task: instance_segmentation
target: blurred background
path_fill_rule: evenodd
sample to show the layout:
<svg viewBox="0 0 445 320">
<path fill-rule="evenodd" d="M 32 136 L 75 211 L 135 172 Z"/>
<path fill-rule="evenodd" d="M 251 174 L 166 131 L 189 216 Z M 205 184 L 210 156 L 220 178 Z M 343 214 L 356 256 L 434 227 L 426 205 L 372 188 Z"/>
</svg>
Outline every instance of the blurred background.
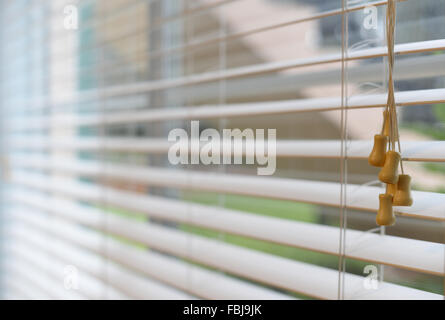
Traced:
<svg viewBox="0 0 445 320">
<path fill-rule="evenodd" d="M 403 162 L 411 177 L 418 206 L 399 215 L 394 227 L 378 228 L 375 223 L 375 202 L 382 187 L 377 181 L 378 169 L 369 165 L 366 156 L 340 157 L 341 142 L 363 141 L 366 154 L 382 123 L 382 114 L 387 92 L 387 75 L 385 25 L 386 1 L 348 1 L 346 14 L 342 16 L 342 0 L 80 0 L 76 1 L 0 0 L 1 143 L 2 170 L 1 193 L 1 297 L 5 299 L 113 299 L 264 298 L 337 299 L 338 272 L 345 272 L 346 299 L 368 298 L 361 285 L 370 264 L 378 270 L 376 278 L 386 284 L 370 293 L 370 298 L 444 297 L 445 183 L 445 45 L 445 0 L 408 0 L 397 3 L 396 47 L 407 52 L 396 56 L 395 91 L 404 93 L 399 113 L 401 142 L 414 154 L 425 150 L 430 155 Z M 278 141 L 314 143 L 315 152 L 278 155 L 274 184 L 252 179 L 252 190 L 242 191 L 243 177 L 256 179 L 256 165 L 170 165 L 165 146 L 169 131 L 176 128 L 190 129 L 190 120 L 200 120 L 201 131 L 207 128 L 276 128 Z M 342 210 L 335 198 L 346 178 L 353 199 L 355 190 L 368 190 L 373 205 L 351 205 Z M 310 199 L 300 196 L 292 183 L 302 182 L 328 182 L 334 193 L 324 183 Z M 314 228 L 314 235 L 325 234 L 333 249 L 324 248 L 311 238 L 296 239 L 300 228 Z M 178 116 L 207 108 L 221 111 L 221 116 Z M 251 218 L 253 224 L 224 219 L 232 210 Z M 242 112 L 244 105 L 262 105 L 271 112 Z M 262 235 L 262 223 L 278 228 L 275 236 Z M 263 264 L 237 265 L 251 253 Z M 345 254 L 341 254 L 341 227 L 350 241 Z M 369 236 L 384 237 L 385 256 Z M 290 240 L 280 238 L 279 226 L 287 226 Z M 241 114 L 223 116 L 227 106 L 241 110 Z M 213 178 L 198 186 L 194 173 Z M 344 112 L 340 103 L 343 91 L 351 108 Z M 293 112 L 272 111 L 289 102 Z M 334 149 L 336 156 L 324 155 L 325 142 Z M 256 192 L 255 185 L 275 190 Z M 297 196 L 285 196 L 293 189 Z M 203 252 L 208 252 L 208 259 L 201 258 Z"/>
</svg>

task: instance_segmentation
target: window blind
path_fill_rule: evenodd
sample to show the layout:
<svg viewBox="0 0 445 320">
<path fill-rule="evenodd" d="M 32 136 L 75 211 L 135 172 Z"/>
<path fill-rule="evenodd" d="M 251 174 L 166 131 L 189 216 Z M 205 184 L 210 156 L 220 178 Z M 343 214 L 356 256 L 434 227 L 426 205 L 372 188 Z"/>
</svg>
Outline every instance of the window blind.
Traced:
<svg viewBox="0 0 445 320">
<path fill-rule="evenodd" d="M 375 217 L 384 185 L 377 180 L 378 170 L 368 165 L 374 134 L 380 130 L 388 95 L 387 49 L 385 30 L 386 1 L 152 0 L 0 1 L 1 129 L 2 167 L 1 210 L 1 296 L 10 299 L 443 299 L 445 266 L 444 227 L 445 216 L 444 165 L 445 54 L 445 1 L 396 1 L 397 13 L 394 78 L 400 126 L 401 154 L 406 171 L 413 178 L 412 207 L 394 207 L 398 222 L 392 227 L 377 227 Z M 201 134 L 208 129 L 276 130 L 276 170 L 272 176 L 257 175 L 257 164 L 173 164 L 167 155 L 175 143 L 167 138 L 174 129 L 192 132 L 192 121 L 199 121 Z M 248 139 L 228 145 L 223 140 L 214 149 L 245 160 L 258 143 Z M 199 157 L 206 143 L 187 138 L 182 144 L 188 158 Z"/>
</svg>

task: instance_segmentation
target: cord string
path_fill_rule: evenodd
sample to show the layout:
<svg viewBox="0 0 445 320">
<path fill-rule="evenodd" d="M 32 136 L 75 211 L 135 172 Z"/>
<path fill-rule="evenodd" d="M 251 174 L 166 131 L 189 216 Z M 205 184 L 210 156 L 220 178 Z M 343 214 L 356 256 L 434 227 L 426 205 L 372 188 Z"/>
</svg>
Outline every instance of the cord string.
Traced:
<svg viewBox="0 0 445 320">
<path fill-rule="evenodd" d="M 397 145 L 397 148 L 400 154 L 402 153 L 400 139 L 398 123 L 396 103 L 395 100 L 395 90 L 393 73 L 394 73 L 395 54 L 394 50 L 395 42 L 396 11 L 396 0 L 388 0 L 387 4 L 386 21 L 386 33 L 388 53 L 388 96 L 386 109 L 389 118 L 384 120 L 382 131 L 382 133 L 387 121 L 389 121 L 390 131 L 390 144 L 389 149 L 395 151 Z M 403 162 L 401 159 L 400 164 L 402 174 L 404 173 Z"/>
</svg>

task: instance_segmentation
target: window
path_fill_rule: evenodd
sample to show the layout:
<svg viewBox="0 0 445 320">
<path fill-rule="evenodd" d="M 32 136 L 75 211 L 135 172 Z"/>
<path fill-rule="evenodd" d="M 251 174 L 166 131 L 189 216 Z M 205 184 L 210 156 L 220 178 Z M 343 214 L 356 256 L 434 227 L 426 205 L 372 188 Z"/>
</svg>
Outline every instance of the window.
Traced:
<svg viewBox="0 0 445 320">
<path fill-rule="evenodd" d="M 445 264 L 445 126 L 445 0 L 397 1 L 394 83 L 404 170 L 412 177 L 412 207 L 394 207 L 397 221 L 393 227 L 376 226 L 376 213 L 384 186 L 378 179 L 379 169 L 367 164 L 375 134 L 380 131 L 388 94 L 388 53 L 385 28 L 387 1 L 297 0 L 110 0 L 36 1 L 0 1 L 1 138 L 2 157 L 1 212 L 1 296 L 8 299 L 443 299 Z"/>
</svg>

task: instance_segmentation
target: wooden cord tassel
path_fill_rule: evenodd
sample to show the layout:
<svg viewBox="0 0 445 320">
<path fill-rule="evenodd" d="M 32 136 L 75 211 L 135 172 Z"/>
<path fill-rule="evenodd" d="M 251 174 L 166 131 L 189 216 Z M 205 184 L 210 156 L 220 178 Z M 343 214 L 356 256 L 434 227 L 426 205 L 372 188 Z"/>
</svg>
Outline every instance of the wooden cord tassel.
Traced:
<svg viewBox="0 0 445 320">
<path fill-rule="evenodd" d="M 386 154 L 387 146 L 387 137 L 381 134 L 379 134 L 374 136 L 374 145 L 373 149 L 368 158 L 368 161 L 370 165 L 377 167 L 383 167 L 385 163 Z"/>
<path fill-rule="evenodd" d="M 386 189 L 386 193 L 392 195 L 394 197 L 397 191 L 397 184 L 387 184 Z"/>
<path fill-rule="evenodd" d="M 401 157 L 399 153 L 393 150 L 391 150 L 386 153 L 385 162 L 385 163 L 379 174 L 379 180 L 385 183 L 390 184 L 396 184 L 398 181 L 398 167 L 400 163 Z"/>
<path fill-rule="evenodd" d="M 395 100 L 393 72 L 394 68 L 394 44 L 396 13 L 396 0 L 388 0 L 387 5 L 386 26 L 386 30 L 388 53 L 388 94 L 387 105 L 383 113 L 383 122 L 381 132 L 374 136 L 374 146 L 368 158 L 369 164 L 381 168 L 378 176 L 380 181 L 386 183 L 386 193 L 379 195 L 379 207 L 376 218 L 376 223 L 380 226 L 390 226 L 394 224 L 396 219 L 393 210 L 393 206 L 411 206 L 413 202 L 411 194 L 411 177 L 404 173 L 401 155 L 401 148 L 398 125 L 396 104 Z M 401 173 L 399 176 L 398 169 L 399 165 L 401 169 Z M 399 153 L 396 150 L 396 144 L 397 144 Z"/>
<path fill-rule="evenodd" d="M 390 114 L 389 110 L 385 110 L 383 113 L 383 127 L 382 134 L 387 137 L 389 138 L 391 134 Z"/>
<path fill-rule="evenodd" d="M 388 194 L 380 194 L 379 197 L 379 207 L 376 219 L 376 223 L 380 226 L 390 226 L 394 224 L 395 222 L 395 216 L 393 211 L 393 207 L 392 205 L 393 199 L 392 195 Z"/>
<path fill-rule="evenodd" d="M 411 185 L 410 187 L 411 178 L 410 176 L 405 174 L 400 174 L 399 177 L 397 185 L 397 189 L 394 196 L 393 201 L 393 205 L 398 206 L 411 206 L 413 202 L 413 200 L 411 194 Z"/>
</svg>

